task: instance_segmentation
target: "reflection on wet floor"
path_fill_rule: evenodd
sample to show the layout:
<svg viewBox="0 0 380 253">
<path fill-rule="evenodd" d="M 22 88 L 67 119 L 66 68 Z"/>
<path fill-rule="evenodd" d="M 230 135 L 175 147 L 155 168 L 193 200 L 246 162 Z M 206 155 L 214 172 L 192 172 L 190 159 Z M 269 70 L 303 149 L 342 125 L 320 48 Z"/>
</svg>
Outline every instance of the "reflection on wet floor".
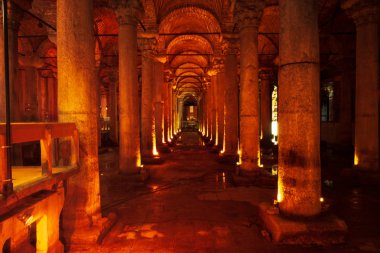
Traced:
<svg viewBox="0 0 380 253">
<path fill-rule="evenodd" d="M 116 212 L 120 219 L 98 248 L 89 248 L 86 252 L 176 252 L 278 252 L 290 253 L 348 252 L 379 252 L 380 233 L 379 224 L 380 203 L 378 197 L 380 190 L 378 185 L 366 188 L 360 187 L 341 186 L 335 181 L 324 186 L 324 197 L 331 206 L 331 211 L 345 220 L 349 226 L 350 232 L 347 244 L 335 246 L 329 248 L 275 245 L 267 241 L 262 235 L 258 221 L 257 204 L 265 200 L 272 200 L 276 193 L 276 189 L 252 187 L 250 183 L 244 184 L 236 179 L 233 168 L 229 165 L 218 163 L 216 154 L 212 154 L 209 149 L 205 147 L 198 133 L 192 132 L 182 132 L 170 154 L 161 154 L 165 162 L 159 165 L 148 165 L 144 166 L 150 173 L 150 179 L 143 182 L 138 175 L 120 175 L 117 171 L 117 150 L 112 150 L 101 156 L 101 196 L 103 213 Z M 265 165 L 269 173 L 276 172 L 276 167 L 269 157 L 265 157 Z"/>
</svg>

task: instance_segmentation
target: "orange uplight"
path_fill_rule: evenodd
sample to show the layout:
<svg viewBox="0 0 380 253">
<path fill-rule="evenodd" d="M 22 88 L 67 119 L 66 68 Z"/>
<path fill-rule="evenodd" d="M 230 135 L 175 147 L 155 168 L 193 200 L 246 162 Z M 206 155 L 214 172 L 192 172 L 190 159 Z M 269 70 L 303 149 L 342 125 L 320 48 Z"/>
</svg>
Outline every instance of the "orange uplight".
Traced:
<svg viewBox="0 0 380 253">
<path fill-rule="evenodd" d="M 278 202 L 282 202 L 284 198 L 283 191 L 284 191 L 283 186 L 282 180 L 283 179 L 279 178 L 278 183 L 278 187 L 277 200 Z"/>
<path fill-rule="evenodd" d="M 140 152 L 138 152 L 136 162 L 136 167 L 138 167 L 142 168 L 143 166 L 141 162 L 141 157 Z"/>
<path fill-rule="evenodd" d="M 236 165 L 241 165 L 242 163 L 242 153 L 240 147 L 237 152 L 238 156 L 238 163 L 237 161 Z"/>
<path fill-rule="evenodd" d="M 359 158 L 355 150 L 354 159 L 354 164 L 356 167 L 359 163 Z"/>
<path fill-rule="evenodd" d="M 258 154 L 258 167 L 261 167 L 262 169 L 263 165 L 261 162 L 261 153 L 259 149 Z"/>
<path fill-rule="evenodd" d="M 159 156 L 159 154 L 156 148 L 156 146 L 154 143 L 153 147 L 154 145 L 153 150 L 152 154 L 153 152 L 153 156 Z"/>
</svg>

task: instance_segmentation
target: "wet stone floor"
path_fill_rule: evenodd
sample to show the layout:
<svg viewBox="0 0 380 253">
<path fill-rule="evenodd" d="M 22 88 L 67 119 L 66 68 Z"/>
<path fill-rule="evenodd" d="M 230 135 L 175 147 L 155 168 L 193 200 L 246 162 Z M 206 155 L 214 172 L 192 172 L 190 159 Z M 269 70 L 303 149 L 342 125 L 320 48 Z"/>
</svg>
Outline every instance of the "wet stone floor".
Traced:
<svg viewBox="0 0 380 253">
<path fill-rule="evenodd" d="M 308 252 L 380 252 L 379 216 L 380 210 L 379 184 L 368 188 L 356 188 L 355 184 L 336 189 L 329 186 L 325 191 L 327 202 L 331 203 L 331 208 L 335 214 L 346 220 L 350 230 L 346 244 L 325 247 L 317 246 L 276 245 L 271 243 L 259 225 L 258 204 L 263 201 L 272 201 L 277 189 L 246 184 L 240 185 L 233 173 L 231 166 L 219 163 L 216 156 L 202 142 L 196 132 L 183 132 L 170 153 L 161 154 L 163 164 L 143 166 L 149 172 L 150 178 L 144 182 L 139 175 L 121 175 L 117 173 L 117 151 L 111 149 L 100 155 L 101 173 L 101 194 L 103 215 L 117 213 L 118 221 L 99 245 L 92 246 L 83 245 L 79 248 L 71 248 L 70 252 L 134 252 L 138 253 L 149 252 L 201 253 L 224 252 L 228 253 L 239 252 L 255 253 L 276 252 L 302 253 Z"/>
</svg>

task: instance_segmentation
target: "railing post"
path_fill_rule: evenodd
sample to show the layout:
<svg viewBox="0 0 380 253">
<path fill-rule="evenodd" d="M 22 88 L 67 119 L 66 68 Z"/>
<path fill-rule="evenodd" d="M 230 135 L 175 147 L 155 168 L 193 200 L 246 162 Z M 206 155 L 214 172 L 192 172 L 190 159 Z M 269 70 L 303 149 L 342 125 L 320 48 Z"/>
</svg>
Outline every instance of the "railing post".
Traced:
<svg viewBox="0 0 380 253">
<path fill-rule="evenodd" d="M 76 129 L 75 128 L 72 134 L 71 141 L 71 165 L 74 166 L 78 166 L 79 162 L 79 141 L 78 130 Z"/>
<path fill-rule="evenodd" d="M 6 138 L 4 135 L 0 135 L 0 194 L 4 194 L 5 190 L 7 190 L 3 188 L 8 186 L 6 186 L 7 178 L 7 151 L 5 147 L 6 147 Z"/>
<path fill-rule="evenodd" d="M 45 138 L 40 140 L 41 152 L 41 159 L 42 175 L 44 175 L 51 176 L 52 174 L 52 146 L 51 129 L 47 128 L 45 130 Z"/>
</svg>

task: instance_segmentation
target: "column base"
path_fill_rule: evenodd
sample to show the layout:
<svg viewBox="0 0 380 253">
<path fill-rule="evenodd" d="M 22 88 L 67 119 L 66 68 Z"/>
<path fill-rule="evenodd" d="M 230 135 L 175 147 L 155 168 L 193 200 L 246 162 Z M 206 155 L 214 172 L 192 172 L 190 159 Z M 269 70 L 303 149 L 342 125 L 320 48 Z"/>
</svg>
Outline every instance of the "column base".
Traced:
<svg viewBox="0 0 380 253">
<path fill-rule="evenodd" d="M 241 171 L 256 173 L 256 172 L 261 170 L 262 168 L 258 166 L 258 159 L 254 159 L 246 158 L 242 157 L 241 163 L 240 166 Z"/>
<path fill-rule="evenodd" d="M 272 242 L 284 244 L 293 244 L 324 245 L 339 244 L 345 242 L 345 238 L 348 230 L 345 222 L 332 214 L 323 214 L 320 216 L 308 220 L 304 219 L 287 218 L 278 213 L 278 209 L 269 203 L 261 203 L 259 206 L 259 213 L 262 225 L 269 235 Z"/>
<path fill-rule="evenodd" d="M 160 153 L 166 153 L 164 154 L 168 153 L 171 153 L 171 150 L 168 145 L 165 144 L 158 147 L 159 154 Z"/>
<path fill-rule="evenodd" d="M 210 151 L 210 153 L 215 154 L 219 154 L 220 153 L 220 149 L 216 146 L 213 146 Z"/>
<path fill-rule="evenodd" d="M 117 220 L 117 216 L 115 214 L 111 214 L 106 218 L 101 218 L 97 219 L 95 223 L 90 227 L 78 227 L 71 231 L 64 231 L 64 236 L 66 240 L 65 247 L 65 251 L 72 250 L 76 248 L 82 248 L 88 245 L 93 245 L 99 243 L 104 239 L 107 234 L 115 224 Z"/>
<path fill-rule="evenodd" d="M 235 182 L 240 185 L 253 185 L 258 187 L 274 189 L 277 187 L 277 176 L 270 173 L 264 168 L 258 167 L 257 169 L 251 170 L 246 170 L 242 168 L 238 165 L 235 172 L 234 179 Z"/>
<path fill-rule="evenodd" d="M 143 155 L 145 156 L 142 156 L 142 164 L 150 164 L 152 165 L 157 164 L 161 164 L 165 161 L 159 156 L 147 155 Z"/>
<path fill-rule="evenodd" d="M 239 158 L 237 154 L 233 154 L 219 153 L 218 161 L 221 163 L 231 164 L 232 165 L 236 165 L 236 162 L 237 164 Z"/>
</svg>

